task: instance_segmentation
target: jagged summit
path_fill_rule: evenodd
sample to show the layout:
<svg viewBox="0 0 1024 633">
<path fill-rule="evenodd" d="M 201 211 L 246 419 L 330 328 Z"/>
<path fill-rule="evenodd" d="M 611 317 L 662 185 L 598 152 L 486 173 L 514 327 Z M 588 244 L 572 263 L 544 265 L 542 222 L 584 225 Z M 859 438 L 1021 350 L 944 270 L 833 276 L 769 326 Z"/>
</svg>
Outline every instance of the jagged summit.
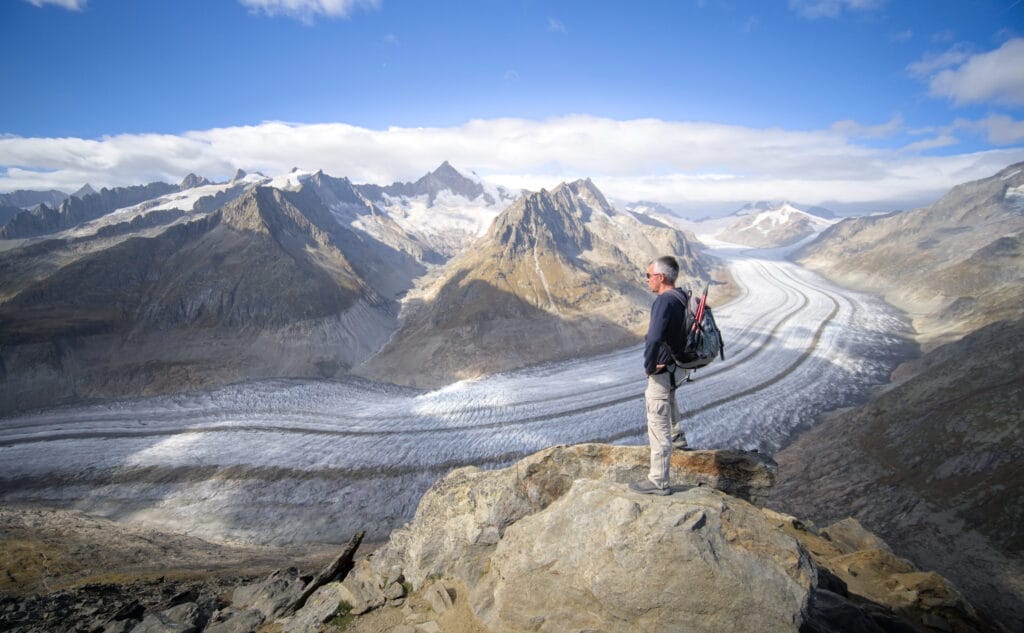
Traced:
<svg viewBox="0 0 1024 633">
<path fill-rule="evenodd" d="M 489 232 L 494 241 L 506 248 L 506 255 L 519 254 L 538 247 L 573 257 L 592 246 L 591 234 L 585 225 L 595 211 L 609 216 L 615 213 L 602 194 L 590 180 L 586 179 L 559 185 L 550 191 L 544 189 L 521 198 L 496 219 Z"/>
<path fill-rule="evenodd" d="M 235 182 L 239 181 L 243 179 L 247 176 L 247 172 L 240 168 L 238 168 L 232 178 L 230 182 Z"/>
<path fill-rule="evenodd" d="M 456 169 L 446 160 L 438 167 L 414 182 L 397 183 L 381 188 L 381 192 L 393 197 L 401 196 L 408 197 L 426 196 L 428 206 L 433 206 L 438 196 L 445 192 L 460 196 L 468 200 L 474 200 L 482 196 L 487 204 L 494 204 L 497 200 L 486 191 L 481 181 L 468 177 Z"/>
<path fill-rule="evenodd" d="M 212 184 L 207 178 L 198 176 L 193 173 L 189 173 L 179 184 L 180 190 L 185 190 L 197 187 Z"/>
<path fill-rule="evenodd" d="M 69 195 L 72 197 L 82 198 L 89 195 L 94 195 L 98 193 L 90 184 L 86 183 L 80 188 L 76 191 Z"/>
<path fill-rule="evenodd" d="M 552 360 L 633 343 L 645 320 L 650 301 L 646 288 L 636 283 L 638 275 L 654 257 L 672 252 L 680 260 L 683 280 L 706 279 L 707 274 L 682 233 L 674 228 L 649 226 L 615 210 L 591 180 L 583 179 L 523 196 L 499 214 L 485 234 L 445 266 L 441 276 L 414 295 L 423 305 L 411 312 L 388 346 L 366 364 L 364 375 L 417 386 L 434 386 L 462 378 L 501 370 L 543 360 Z"/>
</svg>

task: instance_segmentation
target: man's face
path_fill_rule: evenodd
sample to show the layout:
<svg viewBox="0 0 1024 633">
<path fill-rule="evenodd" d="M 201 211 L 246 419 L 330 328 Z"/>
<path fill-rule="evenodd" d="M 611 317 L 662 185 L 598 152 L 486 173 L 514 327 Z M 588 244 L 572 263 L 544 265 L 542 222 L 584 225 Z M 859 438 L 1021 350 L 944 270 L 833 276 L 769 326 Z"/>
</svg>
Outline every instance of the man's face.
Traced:
<svg viewBox="0 0 1024 633">
<path fill-rule="evenodd" d="M 647 281 L 649 289 L 653 293 L 657 293 L 657 291 L 663 278 L 663 274 L 654 272 L 654 267 L 652 263 L 647 270 Z"/>
</svg>

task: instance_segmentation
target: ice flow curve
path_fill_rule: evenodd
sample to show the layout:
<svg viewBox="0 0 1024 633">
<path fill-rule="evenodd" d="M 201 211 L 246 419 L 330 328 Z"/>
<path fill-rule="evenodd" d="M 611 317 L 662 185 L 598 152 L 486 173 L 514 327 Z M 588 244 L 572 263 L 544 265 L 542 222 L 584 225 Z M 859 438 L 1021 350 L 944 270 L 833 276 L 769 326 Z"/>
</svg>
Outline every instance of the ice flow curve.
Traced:
<svg viewBox="0 0 1024 633">
<path fill-rule="evenodd" d="M 499 466 L 550 445 L 595 441 L 638 443 L 646 442 L 640 346 L 600 356 L 539 366 L 449 386 L 427 393 L 362 382 L 263 381 L 205 392 L 54 410 L 0 420 L 0 492 L 5 500 L 74 506 L 116 517 L 187 531 L 207 538 L 280 542 L 345 540 L 352 529 L 368 529 L 380 535 L 411 516 L 419 496 L 440 474 L 460 465 Z M 852 403 L 884 380 L 898 359 L 893 333 L 904 328 L 897 314 L 876 299 L 843 290 L 793 264 L 748 252 L 730 252 L 732 274 L 743 290 L 738 300 L 715 310 L 727 344 L 727 358 L 703 370 L 679 392 L 688 439 L 698 447 L 739 447 L 773 451 L 821 412 Z"/>
</svg>

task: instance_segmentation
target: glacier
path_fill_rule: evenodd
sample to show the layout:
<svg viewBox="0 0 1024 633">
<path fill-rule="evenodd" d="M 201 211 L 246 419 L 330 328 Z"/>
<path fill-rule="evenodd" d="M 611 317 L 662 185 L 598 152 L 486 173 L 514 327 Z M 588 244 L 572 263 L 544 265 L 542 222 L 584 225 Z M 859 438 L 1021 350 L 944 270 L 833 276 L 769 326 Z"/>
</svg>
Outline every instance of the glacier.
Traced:
<svg viewBox="0 0 1024 633">
<path fill-rule="evenodd" d="M 547 446 L 588 442 L 646 444 L 641 345 L 598 356 L 535 366 L 425 392 L 357 379 L 334 381 L 264 380 L 200 392 L 50 409 L 0 419 L 0 497 L 4 502 L 75 508 L 114 519 L 224 542 L 280 544 L 346 542 L 353 531 L 366 530 L 370 539 L 384 540 L 390 530 L 410 519 L 423 492 L 446 471 L 460 466 L 502 467 Z M 718 244 L 714 254 L 726 259 L 741 292 L 731 303 L 713 307 L 726 344 L 726 357 L 699 371 L 678 392 L 687 439 L 695 448 L 737 448 L 772 453 L 825 412 L 864 401 L 914 349 L 903 335 L 909 330 L 905 317 L 875 297 L 846 290 L 784 259 L 785 251 L 753 251 Z"/>
</svg>

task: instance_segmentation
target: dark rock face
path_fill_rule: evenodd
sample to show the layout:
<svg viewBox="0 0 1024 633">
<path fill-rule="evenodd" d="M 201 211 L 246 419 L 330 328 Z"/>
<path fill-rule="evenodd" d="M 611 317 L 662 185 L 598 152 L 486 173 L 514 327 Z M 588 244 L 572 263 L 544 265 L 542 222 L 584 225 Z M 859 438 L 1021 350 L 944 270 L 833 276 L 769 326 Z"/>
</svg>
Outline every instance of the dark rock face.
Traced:
<svg viewBox="0 0 1024 633">
<path fill-rule="evenodd" d="M 55 630 L 68 631 L 202 631 L 216 609 L 224 605 L 217 596 L 237 584 L 256 580 L 251 577 L 217 579 L 206 581 L 177 581 L 161 579 L 150 581 L 138 581 L 126 584 L 91 584 L 50 594 L 20 598 L 11 596 L 0 597 L 0 626 L 3 630 L 21 633 L 50 633 Z"/>
<path fill-rule="evenodd" d="M 64 200 L 68 198 L 68 194 L 57 190 L 40 191 L 28 190 L 18 190 L 5 194 L 0 194 L 0 207 L 11 207 L 19 209 L 28 209 L 41 205 L 46 205 L 52 208 L 61 204 Z"/>
</svg>

